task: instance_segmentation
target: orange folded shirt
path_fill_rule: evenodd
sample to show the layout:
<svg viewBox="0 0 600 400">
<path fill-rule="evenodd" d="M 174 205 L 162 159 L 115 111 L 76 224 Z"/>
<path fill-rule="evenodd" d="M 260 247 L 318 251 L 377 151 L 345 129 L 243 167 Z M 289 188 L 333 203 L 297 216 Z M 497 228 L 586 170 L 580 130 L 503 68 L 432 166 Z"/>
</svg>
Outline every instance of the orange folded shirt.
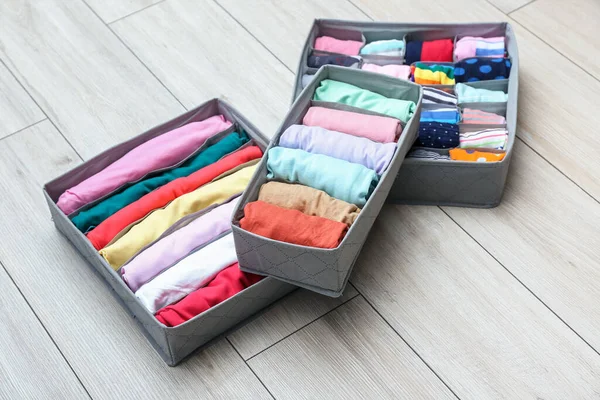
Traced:
<svg viewBox="0 0 600 400">
<path fill-rule="evenodd" d="M 320 217 L 307 215 L 299 211 L 283 208 L 261 201 L 257 201 L 246 204 L 244 208 L 244 216 L 240 221 L 241 228 L 261 236 L 280 241 L 305 246 L 323 248 L 334 248 L 338 246 L 346 233 L 348 227 L 345 223 L 334 221 Z"/>
<path fill-rule="evenodd" d="M 212 164 L 205 167 L 185 177 L 176 179 L 161 187 L 151 192 L 117 212 L 105 220 L 86 235 L 97 251 L 103 248 L 123 229 L 144 217 L 153 210 L 163 207 L 176 198 L 190 192 L 211 181 L 220 175 L 243 163 L 262 157 L 262 152 L 258 146 L 249 146 L 233 153 Z"/>
<path fill-rule="evenodd" d="M 478 162 L 495 162 L 502 161 L 507 153 L 495 150 L 485 151 L 471 149 L 455 148 L 449 150 L 450 158 L 453 160 L 463 161 Z"/>
</svg>

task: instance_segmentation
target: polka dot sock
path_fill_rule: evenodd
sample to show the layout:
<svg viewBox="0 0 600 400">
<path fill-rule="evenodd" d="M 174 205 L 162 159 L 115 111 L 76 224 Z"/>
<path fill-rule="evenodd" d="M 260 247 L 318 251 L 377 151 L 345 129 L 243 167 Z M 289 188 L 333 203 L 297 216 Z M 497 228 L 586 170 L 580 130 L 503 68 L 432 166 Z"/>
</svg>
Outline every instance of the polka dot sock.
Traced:
<svg viewBox="0 0 600 400">
<path fill-rule="evenodd" d="M 506 79 L 509 77 L 511 66 L 511 62 L 509 59 L 499 58 L 468 58 L 455 63 L 454 74 L 455 81 L 458 83 L 471 82 L 485 80 Z"/>
</svg>

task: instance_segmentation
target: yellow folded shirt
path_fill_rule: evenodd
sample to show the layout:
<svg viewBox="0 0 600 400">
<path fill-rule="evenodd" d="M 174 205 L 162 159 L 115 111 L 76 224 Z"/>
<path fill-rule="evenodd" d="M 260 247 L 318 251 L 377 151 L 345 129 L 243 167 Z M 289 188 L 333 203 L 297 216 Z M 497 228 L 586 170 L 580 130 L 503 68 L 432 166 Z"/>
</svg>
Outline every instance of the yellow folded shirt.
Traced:
<svg viewBox="0 0 600 400">
<path fill-rule="evenodd" d="M 256 165 L 240 169 L 239 171 L 207 184 L 191 192 L 177 198 L 162 209 L 155 210 L 134 226 L 124 235 L 114 242 L 101 250 L 99 252 L 116 271 L 141 249 L 156 239 L 177 221 L 185 216 L 215 204 L 221 203 L 235 195 L 244 191 L 256 169 Z"/>
</svg>

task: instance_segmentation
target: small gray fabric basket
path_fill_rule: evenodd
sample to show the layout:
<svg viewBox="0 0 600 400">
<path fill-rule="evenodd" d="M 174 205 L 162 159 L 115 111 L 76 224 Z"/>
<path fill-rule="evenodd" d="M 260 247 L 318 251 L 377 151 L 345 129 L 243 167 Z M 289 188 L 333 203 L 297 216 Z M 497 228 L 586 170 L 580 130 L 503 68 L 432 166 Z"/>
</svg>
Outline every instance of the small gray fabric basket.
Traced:
<svg viewBox="0 0 600 400">
<path fill-rule="evenodd" d="M 505 36 L 506 49 L 512 64 L 509 79 L 502 82 L 494 81 L 481 81 L 468 84 L 473 86 L 493 90 L 499 90 L 497 84 L 504 85 L 504 90 L 508 95 L 508 102 L 502 106 L 509 135 L 505 158 L 499 162 L 483 163 L 411 158 L 405 159 L 386 202 L 402 204 L 438 205 L 477 207 L 487 208 L 497 206 L 501 201 L 512 154 L 512 150 L 516 135 L 519 61 L 515 34 L 510 24 L 505 22 L 491 23 L 406 23 L 368 22 L 322 19 L 317 19 L 313 23 L 302 51 L 297 72 L 293 100 L 299 97 L 302 90 L 302 78 L 304 74 L 314 74 L 316 69 L 307 66 L 307 58 L 313 50 L 313 44 L 316 37 L 326 35 L 345 40 L 369 41 L 397 38 L 405 41 L 416 40 L 433 40 L 447 38 L 459 38 L 463 36 L 480 36 L 484 37 Z M 480 109 L 495 112 L 494 103 L 477 103 Z M 394 61 L 376 62 L 382 65 L 391 63 L 404 64 L 404 57 L 397 57 Z M 366 57 L 365 61 L 374 62 L 372 57 Z"/>
<path fill-rule="evenodd" d="M 311 99 L 320 82 L 326 78 L 348 83 L 383 95 L 387 97 L 414 101 L 417 106 L 417 110 L 411 119 L 405 124 L 397 143 L 396 151 L 390 164 L 356 220 L 349 230 L 339 247 L 332 249 L 324 249 L 302 246 L 273 240 L 256 235 L 241 228 L 238 223 L 242 217 L 244 205 L 258 198 L 258 192 L 262 184 L 266 182 L 266 162 L 268 155 L 264 156 L 256 171 L 233 216 L 233 231 L 240 268 L 245 271 L 270 276 L 319 293 L 334 297 L 341 295 L 347 283 L 350 273 L 370 230 L 386 199 L 405 155 L 416 138 L 422 95 L 421 87 L 412 83 L 369 72 L 335 66 L 324 66 L 317 72 L 316 76 L 295 101 L 271 142 L 269 148 L 277 145 L 279 138 L 286 128 L 293 124 L 301 123 L 303 116 L 311 105 L 315 105 L 357 112 L 374 113 L 335 103 L 315 102 Z"/>
<path fill-rule="evenodd" d="M 56 205 L 58 198 L 64 191 L 103 169 L 135 147 L 161 134 L 191 122 L 200 121 L 215 115 L 221 114 L 249 135 L 254 143 L 264 151 L 268 142 L 264 135 L 235 109 L 219 99 L 213 99 L 188 112 L 108 150 L 44 185 L 44 193 L 54 222 L 59 231 L 64 234 L 84 257 L 105 279 L 128 310 L 139 323 L 150 342 L 168 365 L 174 366 L 199 347 L 227 332 L 242 322 L 293 290 L 295 286 L 268 277 L 199 315 L 176 327 L 166 327 L 155 318 L 138 300 L 119 275 L 98 253 L 89 241 Z"/>
</svg>

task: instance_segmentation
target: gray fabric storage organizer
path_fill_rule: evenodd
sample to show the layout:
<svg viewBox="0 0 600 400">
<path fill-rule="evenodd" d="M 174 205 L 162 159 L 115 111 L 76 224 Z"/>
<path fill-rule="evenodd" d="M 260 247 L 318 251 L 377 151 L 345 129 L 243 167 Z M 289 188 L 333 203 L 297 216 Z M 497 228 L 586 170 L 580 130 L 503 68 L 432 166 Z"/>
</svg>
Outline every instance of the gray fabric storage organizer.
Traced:
<svg viewBox="0 0 600 400">
<path fill-rule="evenodd" d="M 472 104 L 485 111 L 498 112 L 505 116 L 509 135 L 505 159 L 500 162 L 479 163 L 456 161 L 407 158 L 402 165 L 387 201 L 391 203 L 431 205 L 443 205 L 477 207 L 495 207 L 500 203 L 512 154 L 512 148 L 515 140 L 517 116 L 518 78 L 519 63 L 516 40 L 514 31 L 508 23 L 437 24 L 419 23 L 387 23 L 318 19 L 314 22 L 304 46 L 298 67 L 293 98 L 297 98 L 302 90 L 302 75 L 313 74 L 317 69 L 307 67 L 307 59 L 313 49 L 313 44 L 316 37 L 326 35 L 341 39 L 368 42 L 385 39 L 418 40 L 431 40 L 469 36 L 505 36 L 507 50 L 512 66 L 509 79 L 500 81 L 481 81 L 468 84 L 476 87 L 494 90 L 503 90 L 508 93 L 508 104 L 490 103 L 482 103 Z M 389 64 L 404 64 L 404 57 L 376 56 L 366 56 L 365 61 L 382 65 Z M 334 54 L 318 51 L 323 54 Z"/>
<path fill-rule="evenodd" d="M 294 286 L 268 277 L 243 291 L 177 327 L 167 327 L 160 323 L 137 299 L 134 294 L 113 269 L 98 253 L 89 241 L 71 222 L 68 218 L 56 205 L 57 198 L 67 189 L 101 170 L 135 147 L 161 134 L 191 122 L 203 120 L 217 114 L 222 114 L 238 128 L 246 132 L 264 152 L 269 141 L 261 133 L 236 110 L 222 100 L 214 99 L 178 117 L 110 149 L 44 185 L 44 194 L 48 203 L 52 217 L 56 226 L 107 281 L 127 308 L 141 325 L 149 340 L 168 365 L 173 366 L 202 345 L 221 335 L 286 294 L 294 290 Z"/>
<path fill-rule="evenodd" d="M 240 269 L 262 275 L 268 275 L 289 283 L 330 296 L 336 297 L 341 295 L 347 283 L 350 273 L 370 230 L 386 199 L 403 160 L 410 147 L 416 138 L 422 94 L 422 90 L 419 85 L 378 74 L 335 66 L 327 66 L 320 68 L 315 78 L 306 88 L 296 100 L 272 140 L 269 148 L 276 146 L 281 135 L 286 128 L 293 124 L 301 123 L 303 117 L 310 105 L 315 105 L 370 114 L 376 114 L 368 111 L 335 103 L 313 101 L 312 97 L 321 80 L 330 79 L 345 82 L 383 95 L 387 97 L 414 101 L 418 108 L 413 116 L 403 127 L 392 162 L 382 176 L 378 185 L 339 246 L 334 249 L 326 249 L 307 247 L 273 240 L 253 234 L 240 228 L 239 223 L 246 203 L 257 200 L 260 186 L 266 182 L 266 162 L 268 155 L 264 156 L 255 174 L 237 207 L 233 221 L 233 231 Z"/>
</svg>

